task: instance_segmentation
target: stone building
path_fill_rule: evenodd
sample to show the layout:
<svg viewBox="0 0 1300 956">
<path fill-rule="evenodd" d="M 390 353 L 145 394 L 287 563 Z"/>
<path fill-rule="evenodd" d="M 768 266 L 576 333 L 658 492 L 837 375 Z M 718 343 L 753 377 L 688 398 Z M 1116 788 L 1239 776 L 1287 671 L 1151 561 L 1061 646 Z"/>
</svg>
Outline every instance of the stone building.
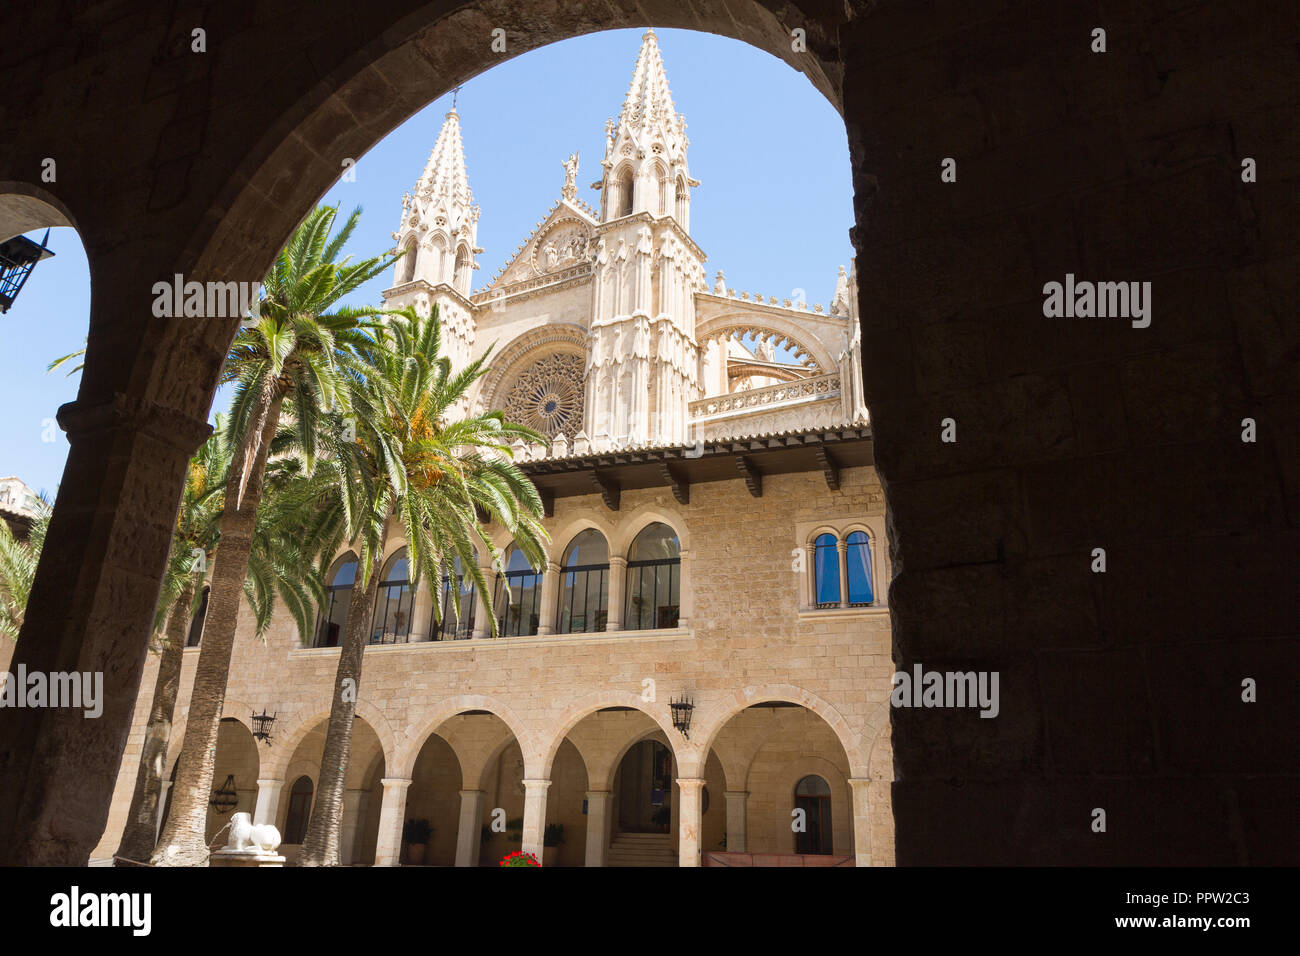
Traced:
<svg viewBox="0 0 1300 956">
<path fill-rule="evenodd" d="M 502 567 L 483 566 L 496 598 L 500 637 L 459 579 L 411 585 L 399 528 L 392 533 L 366 657 L 345 804 L 345 861 L 389 865 L 410 860 L 402 823 L 425 818 L 432 826 L 426 864 L 488 865 L 519 846 L 560 865 L 843 865 L 892 864 L 889 573 L 882 498 L 862 394 L 855 284 L 842 268 L 830 309 L 727 289 L 721 271 L 709 282 L 704 252 L 690 235 L 691 178 L 685 124 L 673 106 L 656 35 L 646 32 L 619 118 L 607 125 L 597 209 L 577 198 L 578 156 L 567 158 L 559 197 L 497 276 L 474 292 L 479 211 L 470 192 L 459 115 L 448 112 L 422 176 L 403 200 L 390 307 L 439 308 L 452 361 L 462 364 L 491 350 L 491 370 L 468 400 L 477 408 L 500 409 L 548 436 L 550 444 L 516 449 L 545 502 L 550 559 L 535 569 L 498 533 Z M 330 571 L 331 595 L 311 647 L 303 647 L 287 614 L 260 643 L 242 623 L 229 682 L 214 783 L 227 804 L 209 815 L 210 835 L 236 807 L 280 828 L 291 859 L 302 837 L 316 784 L 354 561 L 344 552 Z M 157 665 L 148 663 L 99 859 L 116 847 L 129 799 Z M 270 746 L 253 740 L 250 716 L 264 711 L 276 715 Z M 197 654 L 187 649 L 180 701 L 187 701 Z M 166 766 L 174 767 L 185 728 L 179 716 Z"/>
</svg>

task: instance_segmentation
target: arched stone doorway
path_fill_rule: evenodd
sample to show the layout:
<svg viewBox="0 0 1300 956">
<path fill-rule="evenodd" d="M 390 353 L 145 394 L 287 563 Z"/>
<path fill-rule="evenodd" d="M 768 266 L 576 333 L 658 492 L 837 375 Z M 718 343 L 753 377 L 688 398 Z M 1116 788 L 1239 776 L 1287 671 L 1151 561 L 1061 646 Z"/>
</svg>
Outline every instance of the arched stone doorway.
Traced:
<svg viewBox="0 0 1300 956">
<path fill-rule="evenodd" d="M 383 747 L 375 731 L 364 718 L 357 716 L 354 720 L 352 742 L 345 785 L 339 861 L 343 865 L 369 865 L 375 862 L 385 766 Z M 292 866 L 301 851 L 301 843 L 291 842 L 291 838 L 304 836 L 319 788 L 319 775 L 329 720 L 324 717 L 297 740 L 292 755 L 284 765 L 284 779 L 260 781 L 267 794 L 258 804 L 261 813 L 268 799 L 273 802 L 272 818 L 284 840 L 280 851 Z"/>
</svg>

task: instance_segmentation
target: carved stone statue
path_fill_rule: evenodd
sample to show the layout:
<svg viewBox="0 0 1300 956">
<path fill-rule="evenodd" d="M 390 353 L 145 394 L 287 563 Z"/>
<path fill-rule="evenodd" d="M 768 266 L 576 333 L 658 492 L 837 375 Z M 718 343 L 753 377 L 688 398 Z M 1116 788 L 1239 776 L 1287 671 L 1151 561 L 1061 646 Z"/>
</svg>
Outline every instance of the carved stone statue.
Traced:
<svg viewBox="0 0 1300 956">
<path fill-rule="evenodd" d="M 577 194 L 576 181 L 579 160 L 577 151 L 562 163 L 565 170 L 565 181 L 562 191 L 562 197 L 566 200 L 571 201 L 575 199 Z"/>
<path fill-rule="evenodd" d="M 726 295 L 726 288 L 724 276 L 722 270 L 717 270 L 715 282 L 713 289 L 713 294 L 721 296 Z"/>
<path fill-rule="evenodd" d="M 775 351 L 770 339 L 766 338 L 762 338 L 758 341 L 755 354 L 757 358 L 762 361 L 769 362 L 775 362 Z"/>
<path fill-rule="evenodd" d="M 849 315 L 848 288 L 848 279 L 843 265 L 839 267 L 834 297 L 829 309 L 829 314 L 836 315 Z"/>
</svg>

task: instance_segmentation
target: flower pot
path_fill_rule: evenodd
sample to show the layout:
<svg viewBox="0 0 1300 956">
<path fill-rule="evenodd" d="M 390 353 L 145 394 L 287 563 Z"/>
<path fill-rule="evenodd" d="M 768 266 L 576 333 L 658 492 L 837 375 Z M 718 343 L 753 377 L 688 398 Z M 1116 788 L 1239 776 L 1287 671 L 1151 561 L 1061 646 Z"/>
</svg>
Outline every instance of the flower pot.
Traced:
<svg viewBox="0 0 1300 956">
<path fill-rule="evenodd" d="M 407 852 L 408 862 L 409 865 L 423 865 L 427 848 L 426 844 L 408 844 Z"/>
</svg>

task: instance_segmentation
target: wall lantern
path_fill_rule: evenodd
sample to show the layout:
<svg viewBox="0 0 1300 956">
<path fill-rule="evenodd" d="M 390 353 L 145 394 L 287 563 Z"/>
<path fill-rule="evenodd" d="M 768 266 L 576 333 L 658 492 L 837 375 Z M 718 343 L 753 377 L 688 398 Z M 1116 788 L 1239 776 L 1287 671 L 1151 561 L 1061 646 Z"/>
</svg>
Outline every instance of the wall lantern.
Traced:
<svg viewBox="0 0 1300 956">
<path fill-rule="evenodd" d="M 694 704 L 688 697 L 684 696 L 681 700 L 671 699 L 670 704 L 673 726 L 689 740 L 689 731 Z"/>
<path fill-rule="evenodd" d="M 265 710 L 260 714 L 252 714 L 251 718 L 253 725 L 253 737 L 257 740 L 263 741 L 270 747 L 272 738 L 271 730 L 279 711 L 274 715 L 268 715 Z"/>
<path fill-rule="evenodd" d="M 209 805 L 220 814 L 227 814 L 234 810 L 238 804 L 238 796 L 233 775 L 228 775 L 225 781 L 220 788 L 214 791 Z"/>
<path fill-rule="evenodd" d="M 40 245 L 21 235 L 12 237 L 0 243 L 0 314 L 7 312 L 13 303 L 36 263 L 54 255 L 47 247 L 49 228 Z"/>
</svg>

